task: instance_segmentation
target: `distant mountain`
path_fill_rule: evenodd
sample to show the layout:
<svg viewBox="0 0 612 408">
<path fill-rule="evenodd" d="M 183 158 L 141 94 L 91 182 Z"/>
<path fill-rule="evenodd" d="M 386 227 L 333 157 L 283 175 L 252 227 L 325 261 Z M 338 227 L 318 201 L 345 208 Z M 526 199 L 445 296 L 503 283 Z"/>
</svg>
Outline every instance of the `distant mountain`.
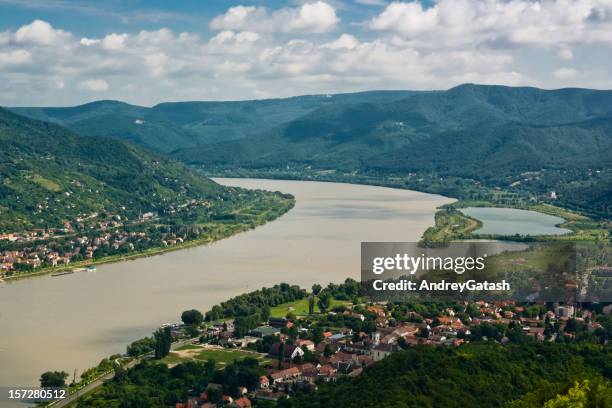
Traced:
<svg viewBox="0 0 612 408">
<path fill-rule="evenodd" d="M 488 86 L 467 84 L 444 91 L 376 91 L 350 94 L 303 96 L 285 99 L 235 102 L 192 102 L 160 104 L 150 109 L 109 101 L 103 101 L 72 108 L 14 108 L 14 112 L 67 125 L 78 133 L 119 138 L 162 152 L 180 161 L 206 169 L 288 170 L 297 178 L 304 169 L 323 170 L 333 169 L 341 172 L 383 176 L 392 175 L 402 177 L 408 173 L 426 174 L 430 179 L 456 178 L 490 187 L 506 187 L 525 178 L 524 173 L 543 170 L 547 173 L 530 176 L 530 185 L 520 184 L 527 193 L 561 190 L 560 204 L 608 217 L 612 210 L 606 201 L 612 194 L 612 91 L 581 89 L 545 90 L 527 87 Z M 431 188 L 427 190 L 443 193 L 456 190 L 447 186 L 442 189 Z M 584 190 L 593 193 L 579 196 Z"/>
<path fill-rule="evenodd" d="M 392 100 L 404 97 L 411 92 L 379 91 L 329 96 L 325 95 L 302 96 L 293 98 L 229 102 L 193 102 L 163 103 L 150 108 L 132 105 L 117 101 L 100 101 L 74 107 L 28 108 L 10 108 L 13 112 L 32 118 L 51 122 L 63 125 L 82 135 L 111 137 L 131 142 L 159 152 L 166 153 L 183 148 L 189 148 L 210 143 L 230 141 L 265 132 L 322 107 L 359 101 L 377 101 Z"/>
<path fill-rule="evenodd" d="M 432 171 L 466 177 L 482 177 L 484 172 L 521 172 L 549 167 L 564 168 L 609 166 L 612 162 L 610 151 L 612 144 L 612 92 L 581 89 L 568 89 L 549 91 L 532 88 L 515 88 L 496 86 L 463 85 L 446 91 L 432 92 L 413 92 L 405 97 L 389 101 L 370 101 L 323 106 L 272 130 L 250 138 L 187 149 L 177 149 L 172 155 L 181 160 L 194 164 L 237 165 L 245 167 L 282 167 L 288 165 L 305 165 L 353 170 L 416 171 Z"/>
<path fill-rule="evenodd" d="M 94 212 L 104 211 L 128 216 L 133 219 L 140 213 L 157 210 L 174 203 L 183 203 L 191 199 L 217 199 L 226 189 L 209 180 L 190 171 L 182 165 L 117 140 L 75 136 L 73 132 L 58 125 L 25 118 L 0 107 L 0 232 L 20 230 L 38 226 L 61 227 L 64 220 L 87 216 Z"/>
</svg>

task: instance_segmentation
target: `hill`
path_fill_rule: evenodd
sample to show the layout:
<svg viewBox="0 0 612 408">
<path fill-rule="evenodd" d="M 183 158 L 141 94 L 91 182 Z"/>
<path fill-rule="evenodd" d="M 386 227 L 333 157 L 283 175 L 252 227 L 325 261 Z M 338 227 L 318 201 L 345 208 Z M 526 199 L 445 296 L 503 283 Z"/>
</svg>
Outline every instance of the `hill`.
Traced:
<svg viewBox="0 0 612 408">
<path fill-rule="evenodd" d="M 64 124 L 81 134 L 106 135 L 126 140 L 156 150 L 185 163 L 199 167 L 210 173 L 305 178 L 323 171 L 331 181 L 347 174 L 381 180 L 413 178 L 424 182 L 407 182 L 404 187 L 451 195 L 461 198 L 473 198 L 474 194 L 464 194 L 467 190 L 499 189 L 520 193 L 524 199 L 544 198 L 549 190 L 558 191 L 557 204 L 604 218 L 612 217 L 608 198 L 612 193 L 612 91 L 574 89 L 545 90 L 527 87 L 488 86 L 467 84 L 444 91 L 377 91 L 349 94 L 303 96 L 285 99 L 233 102 L 200 102 L 166 103 L 149 108 L 138 107 L 117 102 L 103 101 L 72 108 L 14 108 L 15 112 Z"/>
<path fill-rule="evenodd" d="M 390 101 L 354 102 L 321 107 L 269 132 L 238 141 L 208 145 L 197 149 L 178 149 L 172 155 L 191 164 L 229 163 L 255 167 L 297 165 L 328 166 L 354 170 L 382 169 L 388 171 L 436 171 L 450 173 L 460 170 L 463 176 L 480 176 L 484 166 L 496 164 L 494 172 L 498 174 L 500 164 L 504 170 L 529 171 L 547 167 L 606 166 L 612 160 L 604 151 L 612 145 L 609 129 L 612 124 L 612 91 L 598 91 L 579 89 L 548 91 L 532 88 L 515 88 L 496 86 L 463 85 L 447 91 L 433 92 L 414 92 L 403 98 Z"/>
<path fill-rule="evenodd" d="M 163 103 L 150 108 L 132 105 L 117 101 L 99 101 L 73 107 L 25 108 L 10 108 L 16 113 L 36 119 L 52 122 L 66 126 L 81 135 L 111 137 L 128 141 L 162 153 L 166 153 L 182 148 L 191 148 L 195 146 L 240 139 L 259 133 L 263 133 L 321 107 L 359 100 L 373 101 L 391 100 L 405 96 L 410 92 L 380 91 L 337 95 L 330 97 L 326 95 L 309 95 L 290 98 L 231 102 L 191 102 Z"/>
<path fill-rule="evenodd" d="M 0 232 L 20 231 L 37 227 L 63 227 L 65 222 L 78 223 L 95 214 L 109 214 L 116 218 L 136 220 L 142 214 L 152 212 L 169 216 L 187 204 L 192 205 L 196 202 L 206 202 L 209 208 L 214 204 L 220 213 L 234 211 L 230 204 L 251 198 L 245 192 L 221 186 L 197 174 L 180 164 L 145 151 L 135 146 L 111 139 L 81 137 L 58 125 L 25 118 L 0 108 L 0 142 L 2 155 L 0 165 Z"/>
<path fill-rule="evenodd" d="M 604 346 L 596 346 L 552 344 L 525 344 L 504 346 L 482 343 L 466 345 L 456 349 L 442 347 L 438 348 L 423 346 L 412 348 L 393 355 L 365 369 L 360 376 L 331 384 L 324 384 L 317 390 L 297 397 L 279 401 L 278 408 L 357 407 L 477 407 L 508 407 L 510 402 L 532 393 L 524 404 L 518 401 L 512 407 L 532 407 L 543 406 L 546 401 L 567 390 L 567 386 L 587 378 L 595 378 L 604 383 L 610 376 L 608 361 L 611 348 Z M 603 405 L 587 405 L 592 406 L 604 406 L 612 397 L 609 386 L 605 395 L 597 396 Z"/>
<path fill-rule="evenodd" d="M 309 170 L 334 170 L 339 173 L 405 178 L 409 173 L 446 186 L 428 189 L 445 194 L 456 190 L 454 183 L 467 181 L 469 185 L 520 191 L 527 195 L 544 195 L 551 190 L 561 191 L 558 202 L 571 208 L 608 218 L 611 210 L 609 204 L 594 197 L 611 197 L 612 137 L 612 92 L 581 89 L 546 90 L 495 86 L 464 85 L 446 91 L 434 92 L 415 92 L 396 100 L 347 103 L 321 107 L 272 130 L 248 138 L 187 149 L 178 149 L 170 155 L 176 159 L 214 171 L 239 168 L 255 170 L 288 169 L 296 176 Z M 598 194 L 585 196 L 579 192 L 596 187 Z M 419 188 L 412 183 L 409 188 Z"/>
</svg>

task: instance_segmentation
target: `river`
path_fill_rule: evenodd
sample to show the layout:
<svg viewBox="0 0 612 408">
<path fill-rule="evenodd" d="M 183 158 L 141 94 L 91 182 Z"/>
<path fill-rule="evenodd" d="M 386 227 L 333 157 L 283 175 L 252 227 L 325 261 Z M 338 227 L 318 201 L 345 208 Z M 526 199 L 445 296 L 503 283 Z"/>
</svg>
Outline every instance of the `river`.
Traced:
<svg viewBox="0 0 612 408">
<path fill-rule="evenodd" d="M 279 191 L 296 195 L 296 207 L 278 219 L 256 229 L 212 244 L 114 264 L 100 265 L 95 272 L 81 272 L 69 275 L 36 277 L 0 284 L 0 386 L 37 386 L 39 374 L 47 370 L 79 371 L 97 364 L 103 357 L 124 352 L 127 344 L 150 333 L 163 323 L 178 321 L 182 310 L 194 308 L 205 311 L 215 304 L 235 295 L 281 282 L 310 286 L 314 283 L 342 282 L 346 277 L 360 277 L 360 241 L 417 241 L 428 226 L 432 225 L 435 208 L 452 200 L 445 197 L 411 191 L 370 186 L 318 182 L 245 179 L 216 179 L 220 184 Z"/>
</svg>

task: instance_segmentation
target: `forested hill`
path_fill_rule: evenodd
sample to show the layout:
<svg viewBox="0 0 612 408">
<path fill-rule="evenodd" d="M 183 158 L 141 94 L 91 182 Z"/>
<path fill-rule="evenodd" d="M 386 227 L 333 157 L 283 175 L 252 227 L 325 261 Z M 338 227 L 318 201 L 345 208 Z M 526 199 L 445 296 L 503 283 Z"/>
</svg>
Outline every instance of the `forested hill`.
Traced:
<svg viewBox="0 0 612 408">
<path fill-rule="evenodd" d="M 16 113 L 36 119 L 57 123 L 67 127 L 79 134 L 90 136 L 112 137 L 134 143 L 162 153 L 166 153 L 182 148 L 189 148 L 210 143 L 234 140 L 266 132 L 324 106 L 337 104 L 370 101 L 387 101 L 405 97 L 411 93 L 404 91 L 377 91 L 360 93 L 335 95 L 310 95 L 291 98 L 228 102 L 192 102 L 162 103 L 151 108 L 127 104 L 119 101 L 104 100 L 73 107 L 23 108 L 10 108 Z"/>
<path fill-rule="evenodd" d="M 62 124 L 83 135 L 116 137 L 167 154 L 190 164 L 253 167 L 307 166 L 345 170 L 397 172 L 435 171 L 443 175 L 480 178 L 543 169 L 601 168 L 611 165 L 612 129 L 612 92 L 583 89 L 544 90 L 535 88 L 473 85 L 462 85 L 446 91 L 376 91 L 350 94 L 302 96 L 293 98 L 231 102 L 196 102 L 164 103 L 148 108 L 112 101 L 101 101 L 70 108 L 12 108 L 16 112 L 34 118 Z"/>
<path fill-rule="evenodd" d="M 95 212 L 103 211 L 132 219 L 145 212 L 160 210 L 174 204 L 179 205 L 191 199 L 215 199 L 226 190 L 210 180 L 195 174 L 183 166 L 119 141 L 108 139 L 82 137 L 61 126 L 22 117 L 0 108 L 0 232 L 18 231 L 34 227 L 61 227 L 63 221 L 86 217 Z"/>
<path fill-rule="evenodd" d="M 215 173 L 240 170 L 240 175 L 282 170 L 284 176 L 299 177 L 320 171 L 369 177 L 407 179 L 409 173 L 427 183 L 427 189 L 411 183 L 406 187 L 452 195 L 472 187 L 518 191 L 526 197 L 544 197 L 548 191 L 557 191 L 560 205 L 610 219 L 612 191 L 612 152 L 612 91 L 581 89 L 542 90 L 537 88 L 475 85 L 467 84 L 444 91 L 378 91 L 348 94 L 303 96 L 285 99 L 233 102 L 200 102 L 166 103 L 147 108 L 111 101 L 102 101 L 71 108 L 14 108 L 18 113 L 64 124 L 79 134 L 109 136 L 130 141 Z"/>
<path fill-rule="evenodd" d="M 404 407 L 433 407 L 442 408 L 487 407 L 524 408 L 541 407 L 608 407 L 612 397 L 609 385 L 610 377 L 610 347 L 596 345 L 567 345 L 555 343 L 541 344 L 530 343 L 505 346 L 494 344 L 481 343 L 467 345 L 457 348 L 421 346 L 397 353 L 367 368 L 357 377 L 323 385 L 316 391 L 279 401 L 278 408 L 373 407 L 379 408 Z M 554 399 L 556 394 L 565 394 L 568 388 L 585 380 L 590 382 L 592 392 L 583 399 L 589 403 L 543 405 L 548 401 Z"/>
<path fill-rule="evenodd" d="M 516 88 L 497 86 L 464 85 L 446 91 L 436 92 L 416 92 L 392 101 L 362 101 L 325 106 L 258 136 L 231 142 L 204 146 L 198 149 L 179 149 L 173 156 L 190 163 L 223 165 L 228 163 L 254 167 L 279 167 L 289 165 L 305 165 L 353 170 L 414 171 L 433 171 L 467 177 L 483 177 L 483 172 L 495 174 L 536 170 L 547 167 L 564 168 L 610 166 L 612 158 L 608 153 L 612 145 L 612 91 L 598 91 L 582 89 L 542 90 L 534 88 Z"/>
</svg>

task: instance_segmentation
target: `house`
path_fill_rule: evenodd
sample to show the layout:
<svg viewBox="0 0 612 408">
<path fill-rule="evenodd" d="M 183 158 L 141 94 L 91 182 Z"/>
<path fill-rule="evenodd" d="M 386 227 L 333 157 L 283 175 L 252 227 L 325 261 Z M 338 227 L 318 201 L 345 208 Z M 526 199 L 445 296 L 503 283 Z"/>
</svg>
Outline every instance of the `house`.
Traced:
<svg viewBox="0 0 612 408">
<path fill-rule="evenodd" d="M 545 329 L 546 328 L 540 327 L 529 327 L 527 332 L 526 334 L 531 337 L 538 341 L 544 341 L 545 337 L 544 333 Z"/>
<path fill-rule="evenodd" d="M 329 337 L 329 340 L 333 342 L 337 342 L 341 340 L 347 336 L 341 333 L 336 333 L 338 334 L 333 334 L 333 335 Z"/>
<path fill-rule="evenodd" d="M 304 351 L 299 347 L 295 345 L 286 344 L 282 343 L 274 343 L 270 348 L 269 355 L 276 358 L 280 358 L 281 350 L 282 349 L 283 356 L 283 360 L 288 360 L 290 361 L 298 357 L 304 357 Z"/>
<path fill-rule="evenodd" d="M 274 327 L 268 326 L 260 326 L 250 331 L 250 334 L 255 337 L 262 338 L 268 335 L 277 335 L 281 333 L 280 329 Z"/>
<path fill-rule="evenodd" d="M 562 318 L 569 318 L 574 317 L 574 307 L 572 306 L 559 306 L 555 308 L 555 313 L 557 317 Z"/>
<path fill-rule="evenodd" d="M 271 317 L 268 322 L 269 326 L 271 326 L 275 328 L 282 328 L 284 327 L 289 328 L 293 325 L 292 324 L 288 319 L 284 318 L 279 318 Z"/>
<path fill-rule="evenodd" d="M 337 371 L 337 369 L 336 369 L 330 365 L 327 364 L 320 367 L 319 370 L 318 374 L 318 378 L 325 380 L 323 381 L 328 381 L 332 380 L 335 376 Z"/>
<path fill-rule="evenodd" d="M 286 394 L 282 392 L 272 392 L 268 390 L 258 390 L 255 395 L 256 399 L 261 400 L 273 401 L 277 401 L 281 399 L 286 398 Z"/>
<path fill-rule="evenodd" d="M 300 366 L 299 369 L 301 373 L 300 380 L 306 382 L 313 384 L 316 380 L 318 375 L 318 371 L 314 364 L 310 363 L 305 363 Z"/>
<path fill-rule="evenodd" d="M 259 388 L 261 389 L 265 389 L 269 388 L 270 382 L 269 383 L 269 378 L 266 376 L 261 376 L 259 380 Z"/>
<path fill-rule="evenodd" d="M 401 350 L 398 345 L 394 344 L 380 344 L 371 349 L 370 354 L 374 361 L 379 361 L 385 358 L 393 353 Z"/>
<path fill-rule="evenodd" d="M 239 408 L 250 408 L 252 405 L 250 400 L 246 397 L 241 397 L 233 402 L 232 407 Z"/>
<path fill-rule="evenodd" d="M 315 346 L 313 342 L 310 340 L 297 339 L 295 343 L 297 346 L 301 348 L 304 347 L 308 350 L 310 351 L 314 351 L 315 350 Z"/>
<path fill-rule="evenodd" d="M 285 382 L 293 382 L 297 381 L 301 374 L 300 370 L 296 367 L 292 367 L 270 374 L 274 384 L 277 384 Z"/>
</svg>

